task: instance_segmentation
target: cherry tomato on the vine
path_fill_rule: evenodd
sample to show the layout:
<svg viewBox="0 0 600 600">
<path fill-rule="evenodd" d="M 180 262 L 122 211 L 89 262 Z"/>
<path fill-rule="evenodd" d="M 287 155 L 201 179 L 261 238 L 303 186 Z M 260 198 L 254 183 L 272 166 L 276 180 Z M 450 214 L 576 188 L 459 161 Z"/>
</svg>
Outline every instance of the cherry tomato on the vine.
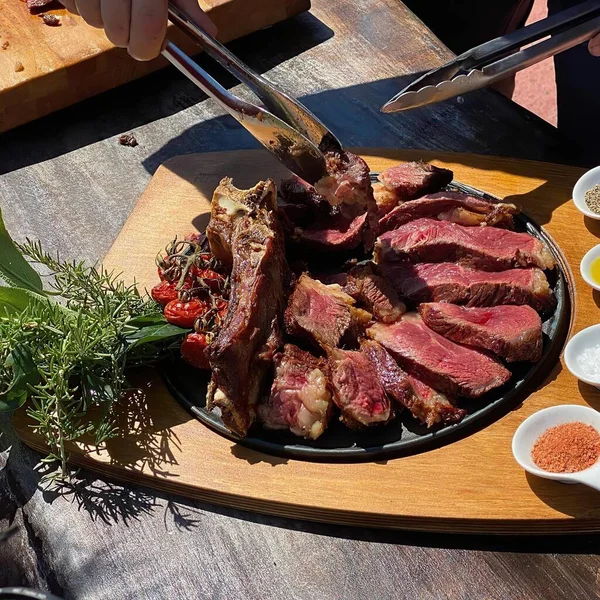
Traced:
<svg viewBox="0 0 600 600">
<path fill-rule="evenodd" d="M 210 369 L 209 362 L 205 354 L 205 350 L 208 346 L 208 342 L 206 334 L 200 333 L 190 333 L 184 340 L 181 346 L 181 353 L 184 360 L 195 367 L 201 369 Z"/>
<path fill-rule="evenodd" d="M 163 306 L 165 306 L 171 302 L 178 300 L 178 292 L 176 289 L 176 284 L 165 281 L 160 281 L 162 282 L 154 287 L 151 291 L 151 296 L 155 301 Z"/>
<path fill-rule="evenodd" d="M 164 313 L 166 320 L 171 324 L 186 328 L 193 327 L 196 318 L 206 313 L 209 308 L 208 303 L 194 299 L 187 302 L 183 302 L 179 300 L 174 300 L 168 303 L 165 308 Z"/>
</svg>

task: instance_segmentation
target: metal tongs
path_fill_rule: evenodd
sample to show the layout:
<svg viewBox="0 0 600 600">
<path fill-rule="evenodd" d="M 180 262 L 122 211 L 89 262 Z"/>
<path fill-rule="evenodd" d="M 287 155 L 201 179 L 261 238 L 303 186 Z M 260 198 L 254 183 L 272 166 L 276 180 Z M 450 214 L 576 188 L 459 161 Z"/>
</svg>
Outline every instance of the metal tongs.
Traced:
<svg viewBox="0 0 600 600">
<path fill-rule="evenodd" d="M 508 35 L 500 37 L 469 50 L 448 63 L 421 76 L 386 103 L 381 109 L 383 113 L 392 113 L 442 101 L 489 85 L 543 60 L 566 50 L 592 38 L 600 29 L 600 0 L 591 0 L 580 4 Z M 537 44 L 521 48 L 536 41 Z"/>
<path fill-rule="evenodd" d="M 312 185 L 326 173 L 323 149 L 341 149 L 341 144 L 336 138 L 307 108 L 253 71 L 222 45 L 193 22 L 186 13 L 169 2 L 169 17 L 171 22 L 199 43 L 203 50 L 239 80 L 244 83 L 262 100 L 266 108 L 255 105 L 238 97 L 231 93 L 175 45 L 171 42 L 167 43 L 162 52 L 163 56 L 235 118 L 256 139 L 284 165 L 294 173 Z"/>
</svg>

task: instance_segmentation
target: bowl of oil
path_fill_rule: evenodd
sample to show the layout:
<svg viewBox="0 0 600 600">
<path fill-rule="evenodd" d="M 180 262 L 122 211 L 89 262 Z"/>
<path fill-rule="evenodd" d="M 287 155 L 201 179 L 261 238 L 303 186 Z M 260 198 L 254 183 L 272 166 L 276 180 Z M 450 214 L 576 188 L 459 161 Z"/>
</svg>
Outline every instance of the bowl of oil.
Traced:
<svg viewBox="0 0 600 600">
<path fill-rule="evenodd" d="M 600 291 L 600 245 L 597 245 L 587 252 L 581 261 L 580 270 L 582 278 L 594 289 Z"/>
</svg>

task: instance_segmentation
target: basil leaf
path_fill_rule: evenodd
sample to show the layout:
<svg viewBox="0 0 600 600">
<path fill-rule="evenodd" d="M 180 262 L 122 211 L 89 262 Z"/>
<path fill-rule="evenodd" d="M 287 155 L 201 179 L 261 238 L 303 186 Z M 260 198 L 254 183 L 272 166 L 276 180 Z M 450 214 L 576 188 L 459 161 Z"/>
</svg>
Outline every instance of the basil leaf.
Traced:
<svg viewBox="0 0 600 600">
<path fill-rule="evenodd" d="M 185 335 L 192 330 L 183 328 L 166 323 L 168 324 L 151 325 L 140 329 L 127 336 L 127 341 L 131 344 L 128 349 L 132 349 L 140 346 L 144 344 L 163 340 Z"/>
<path fill-rule="evenodd" d="M 40 378 L 37 368 L 30 351 L 25 344 L 18 344 L 12 351 L 7 358 L 5 362 L 5 367 L 12 368 L 13 374 L 13 378 L 11 384 L 4 392 L 0 393 L 0 412 L 12 411 L 18 408 L 24 404 L 29 394 L 29 386 L 38 383 Z"/>
<path fill-rule="evenodd" d="M 154 313 L 154 314 L 138 316 L 131 319 L 127 321 L 127 325 L 137 327 L 143 327 L 153 325 L 167 324 L 164 314 L 160 313 Z"/>
<path fill-rule="evenodd" d="M 32 301 L 37 302 L 46 302 L 47 300 L 44 296 L 28 290 L 27 289 L 7 287 L 0 286 L 0 316 L 6 313 L 10 314 L 21 313 L 26 309 Z"/>
<path fill-rule="evenodd" d="M 1 209 L 0 211 L 0 277 L 13 287 L 18 287 L 27 289 L 31 291 L 43 293 L 43 285 L 39 275 L 17 249 L 4 224 Z"/>
</svg>

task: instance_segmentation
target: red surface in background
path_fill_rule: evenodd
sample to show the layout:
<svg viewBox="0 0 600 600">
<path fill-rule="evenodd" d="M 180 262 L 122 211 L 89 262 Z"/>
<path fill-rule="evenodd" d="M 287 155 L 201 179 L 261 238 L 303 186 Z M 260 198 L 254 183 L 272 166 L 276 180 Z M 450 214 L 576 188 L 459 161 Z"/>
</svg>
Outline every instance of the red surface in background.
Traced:
<svg viewBox="0 0 600 600">
<path fill-rule="evenodd" d="M 557 122 L 557 110 L 555 76 L 553 59 L 551 58 L 520 72 L 516 76 L 515 89 L 513 100 L 550 123 L 556 126 Z M 547 17 L 546 0 L 535 0 L 534 6 L 528 24 Z"/>
</svg>

